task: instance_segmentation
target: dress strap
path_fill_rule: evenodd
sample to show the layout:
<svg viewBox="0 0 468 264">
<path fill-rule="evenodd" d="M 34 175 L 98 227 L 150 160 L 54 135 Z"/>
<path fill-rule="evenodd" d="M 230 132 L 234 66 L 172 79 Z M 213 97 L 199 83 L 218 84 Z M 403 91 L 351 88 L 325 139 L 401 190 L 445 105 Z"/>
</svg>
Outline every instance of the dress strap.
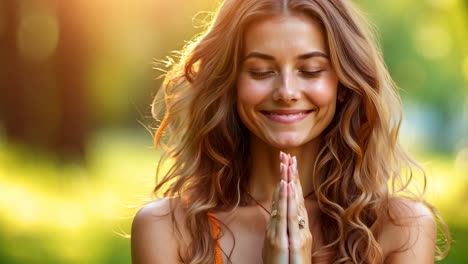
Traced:
<svg viewBox="0 0 468 264">
<path fill-rule="evenodd" d="M 208 213 L 208 218 L 212 225 L 212 228 L 213 238 L 216 242 L 215 249 L 215 264 L 221 264 L 223 263 L 222 258 L 221 249 L 219 241 L 219 234 L 220 230 L 219 228 L 219 224 L 216 218 L 212 213 Z"/>
</svg>

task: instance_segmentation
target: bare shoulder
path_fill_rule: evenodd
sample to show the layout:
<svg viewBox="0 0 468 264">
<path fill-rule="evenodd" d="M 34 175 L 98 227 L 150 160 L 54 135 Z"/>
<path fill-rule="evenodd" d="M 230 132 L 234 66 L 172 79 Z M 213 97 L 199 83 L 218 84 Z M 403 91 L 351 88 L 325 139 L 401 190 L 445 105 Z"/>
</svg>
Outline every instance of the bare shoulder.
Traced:
<svg viewBox="0 0 468 264">
<path fill-rule="evenodd" d="M 132 263 L 136 264 L 163 263 L 182 263 L 180 256 L 180 240 L 175 231 L 173 221 L 171 215 L 171 201 L 175 209 L 175 220 L 180 224 L 181 212 L 177 208 L 177 201 L 168 198 L 164 198 L 159 200 L 148 203 L 138 211 L 133 220 L 131 232 L 131 243 Z"/>
<path fill-rule="evenodd" d="M 423 203 L 402 198 L 393 198 L 390 202 L 388 209 L 389 219 L 385 220 L 381 233 L 378 239 L 386 257 L 385 263 L 433 263 L 434 259 L 436 242 L 437 225 L 431 210 Z"/>
</svg>

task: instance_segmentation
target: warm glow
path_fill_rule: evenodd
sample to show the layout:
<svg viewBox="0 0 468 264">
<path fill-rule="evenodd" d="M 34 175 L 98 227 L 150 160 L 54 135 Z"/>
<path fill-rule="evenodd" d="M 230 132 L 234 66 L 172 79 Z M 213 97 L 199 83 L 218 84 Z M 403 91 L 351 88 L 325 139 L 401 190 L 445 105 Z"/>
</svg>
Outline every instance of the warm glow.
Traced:
<svg viewBox="0 0 468 264">
<path fill-rule="evenodd" d="M 457 171 L 464 179 L 468 184 L 468 147 L 466 147 L 462 149 L 457 153 L 455 161 L 455 167 Z"/>
<path fill-rule="evenodd" d="M 440 23 L 433 21 L 423 21 L 418 27 L 414 36 L 414 43 L 417 51 L 424 57 L 430 59 L 441 59 L 449 55 L 451 51 L 452 47 L 452 38 L 448 31 L 446 27 Z"/>
<path fill-rule="evenodd" d="M 33 7 L 25 5 L 20 12 L 20 21 L 17 42 L 18 49 L 20 54 L 25 60 L 33 62 L 39 62 L 44 60 L 51 56 L 55 51 L 58 43 L 59 35 L 59 27 L 56 15 L 51 9 L 46 6 L 33 5 Z"/>
<path fill-rule="evenodd" d="M 214 12 L 219 0 L 0 0 L 0 237 L 0 263 L 84 263 L 130 263 L 130 240 L 123 235 L 130 233 L 132 219 L 139 208 L 151 199 L 159 153 L 154 151 L 152 136 L 156 123 L 151 118 L 150 105 L 163 80 L 156 78 L 179 60 L 177 52 L 215 16 Z M 403 146 L 421 162 L 425 162 L 428 182 L 427 197 L 440 211 L 449 224 L 454 226 L 457 251 L 468 243 L 468 134 L 468 0 L 356 0 L 364 13 L 376 27 L 377 38 L 381 45 L 383 57 L 392 77 L 400 89 L 404 107 L 403 121 L 399 136 Z M 70 149 L 79 137 L 86 147 L 83 164 L 63 161 L 58 149 Z M 175 161 L 170 159 L 161 165 L 162 176 Z M 451 263 L 468 263 L 468 252 L 466 261 L 447 260 Z M 15 146 L 15 132 L 22 142 Z M 149 127 L 149 134 L 142 125 Z"/>
<path fill-rule="evenodd" d="M 6 22 L 6 16 L 5 12 L 6 12 L 4 5 L 4 1 L 0 1 L 0 39 L 2 38 L 5 33 L 6 27 L 7 26 Z"/>
<path fill-rule="evenodd" d="M 468 83 L 468 56 L 466 56 L 463 63 L 463 75 L 465 79 L 466 83 Z M 466 85 L 466 90 L 468 94 L 468 85 Z"/>
<path fill-rule="evenodd" d="M 54 221 L 55 219 L 56 223 L 65 229 L 77 229 L 83 226 L 86 222 L 86 212 L 77 204 L 69 202 L 63 202 L 55 213 Z"/>
<path fill-rule="evenodd" d="M 442 9 L 449 9 L 454 7 L 458 4 L 459 0 L 427 0 L 427 1 L 431 6 Z"/>
</svg>

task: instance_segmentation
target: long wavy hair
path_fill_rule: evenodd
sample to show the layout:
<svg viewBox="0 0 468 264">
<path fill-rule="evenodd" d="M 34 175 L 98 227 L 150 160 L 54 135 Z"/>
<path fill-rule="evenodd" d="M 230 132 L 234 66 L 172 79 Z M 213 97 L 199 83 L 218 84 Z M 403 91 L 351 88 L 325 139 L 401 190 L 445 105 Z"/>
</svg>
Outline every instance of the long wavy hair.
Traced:
<svg viewBox="0 0 468 264">
<path fill-rule="evenodd" d="M 313 254 L 314 259 L 332 255 L 333 263 L 383 263 L 383 252 L 376 239 L 381 229 L 383 221 L 380 215 L 383 210 L 389 211 L 390 198 L 397 196 L 403 196 L 425 203 L 432 211 L 442 230 L 443 241 L 441 247 L 437 247 L 437 258 L 444 257 L 451 243 L 447 228 L 436 209 L 424 200 L 425 175 L 420 166 L 404 152 L 397 140 L 401 119 L 401 103 L 396 87 L 389 74 L 374 36 L 373 28 L 349 0 L 225 0 L 207 25 L 204 31 L 187 44 L 178 54 L 178 61 L 169 63 L 161 90 L 154 100 L 152 112 L 158 123 L 155 139 L 155 145 L 162 148 L 154 194 L 169 197 L 177 197 L 186 212 L 185 225 L 192 239 L 188 248 L 186 263 L 214 263 L 215 242 L 212 237 L 207 212 L 232 210 L 247 202 L 246 187 L 249 180 L 249 133 L 241 121 L 236 110 L 236 87 L 243 51 L 243 35 L 251 22 L 275 16 L 290 15 L 305 15 L 315 20 L 321 25 L 329 51 L 332 65 L 339 79 L 339 88 L 345 96 L 343 101 L 338 103 L 334 119 L 322 134 L 319 153 L 315 160 L 315 177 L 313 181 L 313 188 L 321 212 L 322 230 L 326 246 Z M 422 172 L 423 187 L 419 193 L 410 192 L 414 169 Z M 178 236 L 182 234 L 172 213 Z M 392 219 L 389 212 L 386 219 Z"/>
</svg>

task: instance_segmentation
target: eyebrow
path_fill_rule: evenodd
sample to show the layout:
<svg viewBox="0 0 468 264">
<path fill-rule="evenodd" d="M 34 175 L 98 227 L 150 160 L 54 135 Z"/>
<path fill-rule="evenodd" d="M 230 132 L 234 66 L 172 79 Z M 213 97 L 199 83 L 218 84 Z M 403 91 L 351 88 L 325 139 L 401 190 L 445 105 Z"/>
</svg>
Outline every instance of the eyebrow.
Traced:
<svg viewBox="0 0 468 264">
<path fill-rule="evenodd" d="M 328 59 L 329 59 L 329 56 L 326 54 L 322 52 L 318 51 L 314 51 L 308 53 L 302 54 L 296 57 L 297 60 L 303 60 L 315 57 L 322 57 Z M 274 61 L 275 59 L 273 56 L 266 54 L 258 52 L 251 52 L 243 58 L 243 62 L 244 61 L 250 58 L 258 58 L 266 60 L 270 60 Z"/>
</svg>

